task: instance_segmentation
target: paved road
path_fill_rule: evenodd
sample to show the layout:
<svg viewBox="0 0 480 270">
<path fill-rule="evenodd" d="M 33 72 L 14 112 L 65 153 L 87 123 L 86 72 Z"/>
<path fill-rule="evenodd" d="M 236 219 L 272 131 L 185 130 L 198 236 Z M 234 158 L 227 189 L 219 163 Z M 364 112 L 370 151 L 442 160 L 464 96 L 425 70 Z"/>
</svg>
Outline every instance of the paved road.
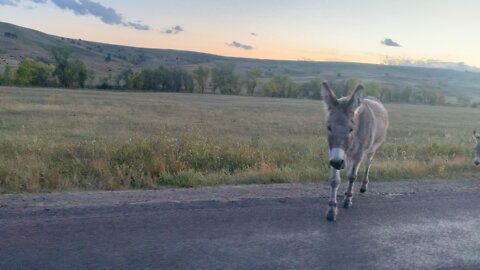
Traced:
<svg viewBox="0 0 480 270">
<path fill-rule="evenodd" d="M 434 181 L 372 183 L 369 193 L 355 197 L 353 208 L 340 210 L 337 223 L 325 221 L 327 184 L 305 184 L 208 188 L 177 190 L 37 194 L 27 195 L 0 195 L 0 269 L 480 269 L 480 180 L 464 180 L 452 182 Z"/>
</svg>

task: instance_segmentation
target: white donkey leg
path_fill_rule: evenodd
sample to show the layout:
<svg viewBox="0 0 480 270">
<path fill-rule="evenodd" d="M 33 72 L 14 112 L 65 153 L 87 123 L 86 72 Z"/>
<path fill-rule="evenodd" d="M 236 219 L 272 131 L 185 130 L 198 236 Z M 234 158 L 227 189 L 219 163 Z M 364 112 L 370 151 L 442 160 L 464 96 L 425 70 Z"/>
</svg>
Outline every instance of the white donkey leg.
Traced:
<svg viewBox="0 0 480 270">
<path fill-rule="evenodd" d="M 344 198 L 343 205 L 344 208 L 348 208 L 352 205 L 353 189 L 354 183 L 357 177 L 360 161 L 357 161 L 351 160 L 347 163 L 350 164 L 349 167 L 347 175 L 348 176 L 349 184 Z"/>
<path fill-rule="evenodd" d="M 368 178 L 369 172 L 370 167 L 373 159 L 374 153 L 373 151 L 372 153 L 368 153 L 366 158 L 365 165 L 364 180 L 363 178 L 362 185 L 360 191 L 361 193 L 365 193 L 367 191 L 369 180 Z"/>
<path fill-rule="evenodd" d="M 336 220 L 337 212 L 338 212 L 337 207 L 337 191 L 341 181 L 340 176 L 339 170 L 337 170 L 332 167 L 330 169 L 330 177 L 329 179 L 331 187 L 330 199 L 328 205 L 328 209 L 326 217 L 329 220 L 334 221 Z"/>
</svg>

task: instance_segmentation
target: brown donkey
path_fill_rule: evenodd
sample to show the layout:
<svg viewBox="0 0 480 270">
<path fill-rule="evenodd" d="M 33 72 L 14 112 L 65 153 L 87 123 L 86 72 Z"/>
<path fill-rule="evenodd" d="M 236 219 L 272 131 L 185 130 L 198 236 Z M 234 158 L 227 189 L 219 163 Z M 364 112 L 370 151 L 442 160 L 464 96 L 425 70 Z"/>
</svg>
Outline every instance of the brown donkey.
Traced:
<svg viewBox="0 0 480 270">
<path fill-rule="evenodd" d="M 369 169 L 375 152 L 378 148 L 385 140 L 388 126 L 388 113 L 382 104 L 376 99 L 372 97 L 363 97 L 363 86 L 359 85 L 348 97 L 337 98 L 326 82 L 324 82 L 322 91 L 323 99 L 327 109 L 326 124 L 328 134 L 330 173 L 329 179 L 331 187 L 329 206 L 327 213 L 327 219 L 335 222 L 337 214 L 337 191 L 341 181 L 339 170 L 344 169 L 347 165 L 347 174 L 349 182 L 343 203 L 344 208 L 352 206 L 353 186 L 357 176 L 359 167 L 362 161 L 365 160 L 365 173 L 360 192 L 364 192 L 367 190 Z"/>
</svg>

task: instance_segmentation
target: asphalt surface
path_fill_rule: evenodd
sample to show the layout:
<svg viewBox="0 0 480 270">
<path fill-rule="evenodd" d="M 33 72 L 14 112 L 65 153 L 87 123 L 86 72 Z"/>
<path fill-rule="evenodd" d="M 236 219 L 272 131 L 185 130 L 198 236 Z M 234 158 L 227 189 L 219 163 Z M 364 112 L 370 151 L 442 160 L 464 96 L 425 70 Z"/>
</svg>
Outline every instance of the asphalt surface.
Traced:
<svg viewBox="0 0 480 270">
<path fill-rule="evenodd" d="M 0 195 L 0 269 L 480 269 L 480 180 L 471 179 L 458 181 L 427 181 L 372 183 L 366 194 L 355 196 L 351 209 L 340 209 L 337 222 L 328 222 L 326 218 L 328 184 L 294 184 L 258 186 L 204 188 L 179 190 L 175 189 L 148 191 L 66 193 L 19 195 Z"/>
</svg>

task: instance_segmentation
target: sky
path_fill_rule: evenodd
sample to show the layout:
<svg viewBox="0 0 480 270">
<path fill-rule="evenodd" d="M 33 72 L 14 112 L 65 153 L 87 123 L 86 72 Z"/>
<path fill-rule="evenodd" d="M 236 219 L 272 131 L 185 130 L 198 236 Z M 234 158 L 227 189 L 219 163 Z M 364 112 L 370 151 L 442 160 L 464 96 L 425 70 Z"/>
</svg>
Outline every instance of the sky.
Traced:
<svg viewBox="0 0 480 270">
<path fill-rule="evenodd" d="M 396 64 L 474 69 L 480 66 L 480 37 L 477 33 L 480 28 L 480 1 L 405 0 L 399 1 L 367 0 L 244 0 L 240 1 L 226 0 L 74 0 L 0 0 L 0 20 L 55 35 L 101 42 L 142 47 L 187 50 L 230 56 L 253 58 L 319 61 L 341 61 L 386 64 Z"/>
</svg>

